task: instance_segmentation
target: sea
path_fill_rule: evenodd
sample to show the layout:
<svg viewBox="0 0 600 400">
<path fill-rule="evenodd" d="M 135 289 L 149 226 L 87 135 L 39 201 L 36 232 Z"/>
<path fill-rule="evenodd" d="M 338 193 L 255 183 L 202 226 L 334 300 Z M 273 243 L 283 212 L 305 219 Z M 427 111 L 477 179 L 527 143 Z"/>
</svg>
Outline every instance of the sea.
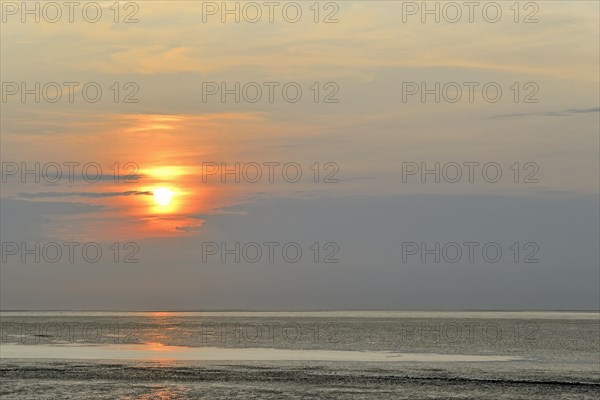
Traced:
<svg viewBox="0 0 600 400">
<path fill-rule="evenodd" d="M 264 312 L 237 311 L 164 312 L 1 311 L 0 316 L 0 399 L 7 399 L 296 399 L 541 399 L 600 399 L 600 312 L 478 311 L 356 311 Z"/>
</svg>

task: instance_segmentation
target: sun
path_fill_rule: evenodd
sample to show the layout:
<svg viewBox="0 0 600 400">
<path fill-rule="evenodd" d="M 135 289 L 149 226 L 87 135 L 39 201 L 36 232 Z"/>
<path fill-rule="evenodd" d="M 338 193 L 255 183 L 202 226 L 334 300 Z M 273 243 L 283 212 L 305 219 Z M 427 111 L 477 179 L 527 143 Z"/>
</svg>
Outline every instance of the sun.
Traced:
<svg viewBox="0 0 600 400">
<path fill-rule="evenodd" d="M 159 188 L 153 191 L 154 199 L 155 203 L 161 206 L 168 206 L 171 202 L 173 196 L 173 192 L 170 190 L 166 188 Z"/>
</svg>

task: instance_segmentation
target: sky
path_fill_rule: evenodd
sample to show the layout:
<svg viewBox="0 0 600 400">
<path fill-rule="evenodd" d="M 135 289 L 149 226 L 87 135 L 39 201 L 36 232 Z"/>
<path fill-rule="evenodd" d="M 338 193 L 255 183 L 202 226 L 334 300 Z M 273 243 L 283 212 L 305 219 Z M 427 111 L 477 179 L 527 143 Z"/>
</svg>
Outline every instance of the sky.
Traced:
<svg viewBox="0 0 600 400">
<path fill-rule="evenodd" d="M 335 309 L 510 309 L 595 310 L 600 307 L 599 210 L 600 48 L 599 3 L 592 1 L 492 2 L 482 2 L 471 11 L 461 3 L 428 2 L 431 11 L 439 8 L 438 20 L 417 2 L 381 1 L 280 2 L 271 10 L 261 2 L 237 4 L 239 14 L 225 12 L 221 2 L 175 1 L 97 2 L 71 10 L 39 7 L 39 15 L 26 13 L 19 2 L 2 1 L 0 154 L 2 165 L 0 204 L 2 250 L 0 308 L 4 310 L 193 310 L 218 309 L 302 310 Z"/>
</svg>

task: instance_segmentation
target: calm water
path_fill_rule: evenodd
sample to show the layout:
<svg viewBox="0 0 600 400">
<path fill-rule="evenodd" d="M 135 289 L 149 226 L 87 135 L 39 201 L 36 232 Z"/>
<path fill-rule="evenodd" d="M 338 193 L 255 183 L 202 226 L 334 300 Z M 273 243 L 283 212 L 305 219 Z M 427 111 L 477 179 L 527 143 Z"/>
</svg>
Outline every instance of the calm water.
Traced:
<svg viewBox="0 0 600 400">
<path fill-rule="evenodd" d="M 253 312 L 120 313 L 113 312 L 2 312 L 0 316 L 2 338 L 0 348 L 1 398 L 6 399 L 228 399 L 244 398 L 281 399 L 596 399 L 600 396 L 600 321 L 598 313 L 538 312 Z"/>
</svg>

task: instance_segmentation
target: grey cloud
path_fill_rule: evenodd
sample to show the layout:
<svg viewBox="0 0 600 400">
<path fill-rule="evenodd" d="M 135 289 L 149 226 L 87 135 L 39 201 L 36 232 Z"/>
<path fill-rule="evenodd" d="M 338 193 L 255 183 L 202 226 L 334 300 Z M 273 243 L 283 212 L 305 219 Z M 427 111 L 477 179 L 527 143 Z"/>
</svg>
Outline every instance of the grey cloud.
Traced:
<svg viewBox="0 0 600 400">
<path fill-rule="evenodd" d="M 141 195 L 145 195 L 150 196 L 154 193 L 150 191 L 125 191 L 123 192 L 55 192 L 49 192 L 27 193 L 18 193 L 17 196 L 28 199 L 43 198 L 54 198 L 75 197 L 98 198 L 103 198 L 124 196 Z"/>
<path fill-rule="evenodd" d="M 188 232 L 197 232 L 201 230 L 201 226 L 193 226 L 188 225 L 184 226 L 179 226 L 175 227 L 176 232 L 177 231 Z"/>
<path fill-rule="evenodd" d="M 579 114 L 600 113 L 600 108 L 596 107 L 597 108 L 586 108 L 588 109 L 575 108 L 559 111 L 532 112 L 530 113 L 522 113 L 502 114 L 488 117 L 485 119 L 492 119 L 513 118 L 533 116 L 550 117 L 561 117 Z"/>
<path fill-rule="evenodd" d="M 77 202 L 57 201 L 34 201 L 18 199 L 1 199 L 0 202 L 0 230 L 2 238 L 10 238 L 10 240 L 42 240 L 48 238 L 41 232 L 40 227 L 47 221 L 49 216 L 62 215 L 73 215 L 93 213 L 105 208 L 99 205 L 94 205 Z"/>
<path fill-rule="evenodd" d="M 122 265 L 107 262 L 91 268 L 67 265 L 52 265 L 51 275 L 47 265 L 7 265 L 3 271 L 2 304 L 6 309 L 36 308 L 41 304 L 53 309 L 68 308 L 75 299 L 86 308 L 143 309 L 153 308 L 190 309 L 202 305 L 209 308 L 312 309 L 369 308 L 373 309 L 428 308 L 475 309 L 596 309 L 598 296 L 598 195 L 549 196 L 544 194 L 525 196 L 435 195 L 392 196 L 333 196 L 316 199 L 262 199 L 218 210 L 248 213 L 243 217 L 214 213 L 197 234 L 183 237 L 140 240 L 140 263 L 128 265 L 127 274 L 123 274 Z M 507 246 L 505 257 L 496 264 L 463 261 L 455 264 L 417 261 L 402 263 L 401 242 L 462 242 L 475 240 L 482 243 L 495 241 L 505 246 L 534 242 L 539 244 L 538 264 L 513 263 Z M 315 263 L 307 246 L 302 260 L 294 264 L 261 262 L 254 264 L 229 262 L 223 265 L 218 257 L 202 262 L 201 244 L 208 241 L 219 243 L 297 242 L 304 246 L 334 242 L 339 245 L 338 264 Z M 17 210 L 6 209 L 17 223 L 32 213 L 28 206 Z M 82 289 L 78 296 L 64 290 L 65 279 Z M 179 224 L 178 232 L 191 231 L 194 224 Z M 40 228 L 32 222 L 26 229 L 33 235 Z M 111 298 L 107 304 L 105 288 L 111 286 Z M 43 281 L 30 279 L 45 272 Z"/>
</svg>

